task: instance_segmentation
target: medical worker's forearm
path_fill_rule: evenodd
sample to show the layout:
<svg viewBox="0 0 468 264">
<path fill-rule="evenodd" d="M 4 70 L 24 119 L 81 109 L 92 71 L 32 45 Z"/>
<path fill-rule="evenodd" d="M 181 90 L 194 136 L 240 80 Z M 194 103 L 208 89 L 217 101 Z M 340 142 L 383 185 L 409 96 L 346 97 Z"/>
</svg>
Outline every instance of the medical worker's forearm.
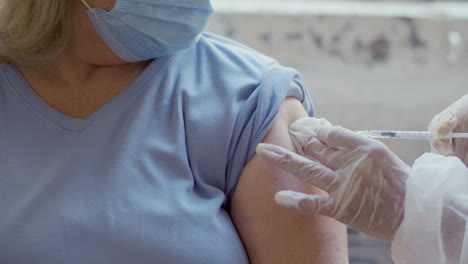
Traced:
<svg viewBox="0 0 468 264">
<path fill-rule="evenodd" d="M 468 93 L 465 96 L 455 102 L 446 109 L 433 118 L 428 127 L 435 137 L 443 138 L 453 132 L 468 133 Z M 456 156 L 462 160 L 467 167 L 468 165 L 468 139 L 460 139 L 445 140 L 441 139 L 432 140 L 431 142 L 432 152 L 443 155 L 452 155 Z"/>
<path fill-rule="evenodd" d="M 405 215 L 392 243 L 392 257 L 396 264 L 404 263 L 419 264 L 435 263 L 462 264 L 468 263 L 468 250 L 466 228 L 468 217 L 468 169 L 457 157 L 446 157 L 434 154 L 425 154 L 414 163 L 407 182 L 405 204 Z"/>
</svg>

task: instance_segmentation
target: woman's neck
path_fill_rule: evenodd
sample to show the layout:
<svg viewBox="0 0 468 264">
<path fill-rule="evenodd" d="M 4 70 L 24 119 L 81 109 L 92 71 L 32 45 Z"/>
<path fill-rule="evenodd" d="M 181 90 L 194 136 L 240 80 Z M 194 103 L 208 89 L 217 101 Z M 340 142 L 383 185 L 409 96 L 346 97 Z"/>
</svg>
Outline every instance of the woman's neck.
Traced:
<svg viewBox="0 0 468 264">
<path fill-rule="evenodd" d="M 67 56 L 66 54 L 59 56 L 52 61 L 37 68 L 17 67 L 32 89 L 46 102 L 56 110 L 68 116 L 76 118 L 83 118 L 91 114 L 119 94 L 149 65 L 151 61 L 147 61 L 135 63 L 115 62 L 104 61 L 97 64 L 92 60 L 88 60 L 75 56 L 73 53 Z"/>
</svg>

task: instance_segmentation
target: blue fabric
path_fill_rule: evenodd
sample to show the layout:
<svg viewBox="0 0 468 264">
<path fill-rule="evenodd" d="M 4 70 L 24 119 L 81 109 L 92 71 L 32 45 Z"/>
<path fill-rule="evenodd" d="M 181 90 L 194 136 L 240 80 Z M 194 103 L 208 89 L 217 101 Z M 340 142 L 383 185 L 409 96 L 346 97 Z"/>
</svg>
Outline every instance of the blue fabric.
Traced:
<svg viewBox="0 0 468 264">
<path fill-rule="evenodd" d="M 245 251 L 229 215 L 229 205 L 237 182 L 245 164 L 253 157 L 256 145 L 260 143 L 270 128 L 281 103 L 288 96 L 298 97 L 312 116 L 312 104 L 296 70 L 279 66 L 277 62 L 233 41 L 205 33 L 197 45 L 176 55 L 157 59 L 123 92 L 86 119 L 73 119 L 56 112 L 36 95 L 13 65 L 0 65 L 0 263 L 61 263 L 112 264 L 129 263 L 248 263 Z"/>
</svg>

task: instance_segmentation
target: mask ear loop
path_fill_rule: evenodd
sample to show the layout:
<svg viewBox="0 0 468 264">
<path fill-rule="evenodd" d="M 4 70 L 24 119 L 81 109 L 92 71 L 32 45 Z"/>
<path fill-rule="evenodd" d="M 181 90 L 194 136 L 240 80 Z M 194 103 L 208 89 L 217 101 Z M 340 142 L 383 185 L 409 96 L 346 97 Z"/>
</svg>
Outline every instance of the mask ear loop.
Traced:
<svg viewBox="0 0 468 264">
<path fill-rule="evenodd" d="M 85 0 L 81 0 L 84 5 L 91 11 L 93 11 L 93 10 Z"/>
</svg>

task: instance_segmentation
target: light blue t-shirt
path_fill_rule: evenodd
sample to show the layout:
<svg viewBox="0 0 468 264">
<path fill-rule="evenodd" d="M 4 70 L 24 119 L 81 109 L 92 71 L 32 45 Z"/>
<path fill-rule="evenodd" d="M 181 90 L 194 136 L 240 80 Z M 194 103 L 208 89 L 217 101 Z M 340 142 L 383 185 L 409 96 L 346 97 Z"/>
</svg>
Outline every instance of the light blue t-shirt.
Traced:
<svg viewBox="0 0 468 264">
<path fill-rule="evenodd" d="M 281 66 L 275 61 L 233 41 L 205 33 L 197 45 L 174 56 L 156 59 L 119 95 L 85 119 L 73 119 L 60 114 L 38 97 L 12 65 L 0 64 L 0 263 L 29 264 L 39 263 L 52 264 L 191 263 L 223 263 L 242 264 L 248 261 L 243 245 L 229 215 L 229 205 L 241 172 L 270 128 L 281 103 L 288 96 L 298 97 L 312 116 L 311 101 L 296 71 Z"/>
</svg>

